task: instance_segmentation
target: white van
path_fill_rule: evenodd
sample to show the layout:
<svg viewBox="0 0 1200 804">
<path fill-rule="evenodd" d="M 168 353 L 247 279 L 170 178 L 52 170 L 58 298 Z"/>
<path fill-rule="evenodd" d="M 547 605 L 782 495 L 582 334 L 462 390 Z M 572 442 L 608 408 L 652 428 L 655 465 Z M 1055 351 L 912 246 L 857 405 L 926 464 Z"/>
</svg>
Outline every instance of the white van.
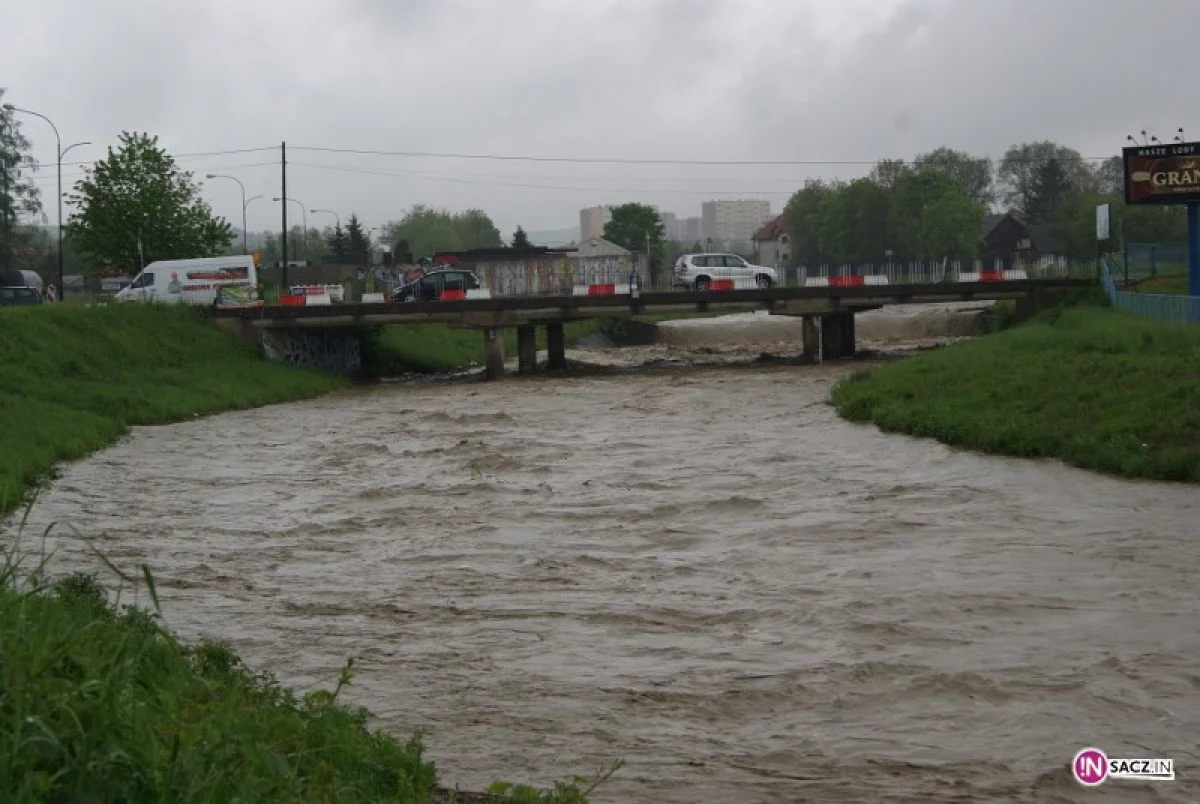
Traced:
<svg viewBox="0 0 1200 804">
<path fill-rule="evenodd" d="M 138 274 L 130 285 L 116 294 L 115 299 L 123 301 L 147 301 L 196 305 L 213 305 L 219 288 L 225 286 L 255 288 L 258 280 L 254 257 L 238 256 L 161 261 L 150 263 Z"/>
</svg>

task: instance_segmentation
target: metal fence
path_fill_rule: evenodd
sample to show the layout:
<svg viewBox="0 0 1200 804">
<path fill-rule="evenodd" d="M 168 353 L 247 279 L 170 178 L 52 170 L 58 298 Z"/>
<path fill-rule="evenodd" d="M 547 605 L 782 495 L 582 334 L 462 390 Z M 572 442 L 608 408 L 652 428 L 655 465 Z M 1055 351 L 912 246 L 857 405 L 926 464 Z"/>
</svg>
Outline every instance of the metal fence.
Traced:
<svg viewBox="0 0 1200 804">
<path fill-rule="evenodd" d="M 1186 276 L 1187 271 L 1188 253 L 1187 244 L 1182 242 L 1161 242 L 1157 243 L 1129 243 L 1122 250 L 1123 264 L 1113 266 L 1115 281 L 1131 285 L 1144 280 L 1165 277 Z"/>
<path fill-rule="evenodd" d="M 1168 323 L 1183 324 L 1200 324 L 1200 296 L 1134 293 L 1124 290 L 1118 290 L 1113 276 L 1116 272 L 1107 260 L 1102 263 L 1101 274 L 1102 282 L 1114 308 L 1139 316 Z"/>
</svg>

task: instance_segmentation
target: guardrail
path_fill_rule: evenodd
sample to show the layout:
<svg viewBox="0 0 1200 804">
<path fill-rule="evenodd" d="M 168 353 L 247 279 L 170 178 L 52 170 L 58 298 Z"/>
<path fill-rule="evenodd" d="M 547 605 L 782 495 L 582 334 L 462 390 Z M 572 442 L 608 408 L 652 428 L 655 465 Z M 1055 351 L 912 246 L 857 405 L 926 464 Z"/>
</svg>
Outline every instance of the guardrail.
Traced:
<svg viewBox="0 0 1200 804">
<path fill-rule="evenodd" d="M 777 275 L 771 286 L 784 288 L 906 285 L 1078 279 L 1093 279 L 1097 276 L 1095 262 L 1055 260 L 1000 263 L 944 260 L 900 263 L 817 266 L 813 268 L 773 269 Z M 473 271 L 481 281 L 483 293 L 491 297 L 618 295 L 694 290 L 695 286 L 684 286 L 668 267 L 648 272 L 642 264 L 635 268 L 629 260 L 583 261 L 538 259 L 525 262 L 491 263 L 480 267 L 462 266 L 462 270 Z M 340 293 L 317 294 L 313 303 L 385 303 L 397 286 L 370 278 L 339 284 Z M 751 271 L 714 268 L 709 271 L 709 291 L 752 289 L 759 286 Z M 283 294 L 278 287 L 268 287 L 263 294 L 268 305 L 309 303 L 307 294 L 299 292 Z"/>
</svg>

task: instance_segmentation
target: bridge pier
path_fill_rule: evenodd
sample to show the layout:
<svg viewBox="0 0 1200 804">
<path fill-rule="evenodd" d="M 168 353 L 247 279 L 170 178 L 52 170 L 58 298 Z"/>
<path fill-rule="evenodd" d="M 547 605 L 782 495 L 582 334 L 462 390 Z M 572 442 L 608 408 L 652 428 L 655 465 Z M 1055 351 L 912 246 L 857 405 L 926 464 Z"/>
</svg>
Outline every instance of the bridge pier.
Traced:
<svg viewBox="0 0 1200 804">
<path fill-rule="evenodd" d="M 819 342 L 819 333 L 817 321 L 817 316 L 806 315 L 802 317 L 802 336 L 803 356 L 806 361 L 816 362 L 818 354 Z"/>
<path fill-rule="evenodd" d="M 853 358 L 855 354 L 855 331 L 854 312 L 843 311 L 836 313 L 820 316 L 820 337 L 822 344 L 822 360 L 833 360 L 847 358 Z"/>
<path fill-rule="evenodd" d="M 562 323 L 550 323 L 546 324 L 548 352 L 548 371 L 564 371 L 566 368 L 564 327 Z"/>
<path fill-rule="evenodd" d="M 523 324 L 517 328 L 519 373 L 523 375 L 536 373 L 537 363 L 536 328 L 534 324 Z"/>
<path fill-rule="evenodd" d="M 497 380 L 503 378 L 505 369 L 503 330 L 499 328 L 485 328 L 484 333 L 485 349 L 485 376 L 487 380 Z"/>
</svg>

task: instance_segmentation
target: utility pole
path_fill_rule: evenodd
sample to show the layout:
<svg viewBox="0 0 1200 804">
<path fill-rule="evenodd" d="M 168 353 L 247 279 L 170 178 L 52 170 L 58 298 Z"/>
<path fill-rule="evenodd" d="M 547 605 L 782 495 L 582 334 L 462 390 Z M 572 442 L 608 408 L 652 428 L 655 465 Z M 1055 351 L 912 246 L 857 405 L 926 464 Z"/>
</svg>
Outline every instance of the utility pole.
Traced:
<svg viewBox="0 0 1200 804">
<path fill-rule="evenodd" d="M 3 260 L 2 267 L 6 270 L 11 268 L 10 259 L 9 195 L 7 143 L 6 137 L 7 131 L 7 115 L 0 115 L 0 122 L 5 124 L 4 129 L 0 129 L 0 175 L 4 181 L 0 197 L 0 215 L 2 219 L 3 243 L 1 256 Z"/>
<path fill-rule="evenodd" d="M 281 203 L 282 217 L 281 262 L 281 294 L 288 294 L 288 281 L 287 252 L 288 236 L 287 203 Z M 281 193 L 282 198 L 287 199 L 286 166 L 286 141 L 281 143 L 281 176 L 282 180 Z"/>
</svg>

